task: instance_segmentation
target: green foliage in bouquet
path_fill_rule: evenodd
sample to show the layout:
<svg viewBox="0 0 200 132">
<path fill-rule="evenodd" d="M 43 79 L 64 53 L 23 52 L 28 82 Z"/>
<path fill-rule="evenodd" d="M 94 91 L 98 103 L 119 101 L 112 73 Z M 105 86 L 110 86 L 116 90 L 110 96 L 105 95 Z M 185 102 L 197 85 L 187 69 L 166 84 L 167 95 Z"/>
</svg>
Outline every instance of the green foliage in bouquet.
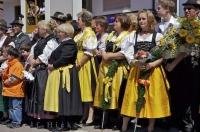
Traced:
<svg viewBox="0 0 200 132">
<path fill-rule="evenodd" d="M 175 58 L 177 54 L 177 50 L 179 47 L 181 43 L 182 45 L 183 40 L 184 39 L 180 38 L 176 28 L 174 27 L 170 27 L 167 31 L 166 33 L 161 40 L 160 40 L 158 45 L 153 48 L 150 52 L 152 56 L 153 60 L 155 60 L 162 57 L 162 58 L 167 59 L 171 58 Z"/>
<path fill-rule="evenodd" d="M 138 97 L 136 103 L 136 113 L 138 116 L 140 112 L 146 101 L 144 96 L 146 91 L 146 87 L 147 89 L 150 83 L 148 80 L 149 77 L 151 73 L 151 70 L 141 69 L 139 74 L 138 85 L 137 90 L 138 88 Z"/>
<path fill-rule="evenodd" d="M 112 79 L 116 72 L 118 68 L 119 62 L 115 61 L 117 60 L 112 60 L 112 61 L 108 68 L 108 72 L 106 74 L 105 78 L 103 79 L 104 85 L 104 94 L 102 102 L 102 108 L 104 109 L 108 109 L 110 107 L 111 93 Z"/>
</svg>

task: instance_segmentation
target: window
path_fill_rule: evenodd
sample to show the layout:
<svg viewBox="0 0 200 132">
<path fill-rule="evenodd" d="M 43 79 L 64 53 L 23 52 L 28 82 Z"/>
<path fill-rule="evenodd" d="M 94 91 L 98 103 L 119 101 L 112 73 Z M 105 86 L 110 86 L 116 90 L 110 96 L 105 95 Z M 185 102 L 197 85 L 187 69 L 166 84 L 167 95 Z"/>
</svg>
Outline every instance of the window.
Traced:
<svg viewBox="0 0 200 132">
<path fill-rule="evenodd" d="M 113 10 L 126 8 L 130 8 L 130 0 L 103 0 L 103 11 L 109 11 Z"/>
</svg>

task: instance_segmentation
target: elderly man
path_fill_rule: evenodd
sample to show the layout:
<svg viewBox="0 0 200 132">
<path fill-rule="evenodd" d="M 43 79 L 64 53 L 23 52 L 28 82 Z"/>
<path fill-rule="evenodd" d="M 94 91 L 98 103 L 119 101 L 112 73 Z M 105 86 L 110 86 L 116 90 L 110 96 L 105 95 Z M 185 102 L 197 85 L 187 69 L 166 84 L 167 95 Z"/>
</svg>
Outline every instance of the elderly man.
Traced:
<svg viewBox="0 0 200 132">
<path fill-rule="evenodd" d="M 15 48 L 19 49 L 22 43 L 23 44 L 28 44 L 30 43 L 30 39 L 29 36 L 22 32 L 23 25 L 24 25 L 22 21 L 22 17 L 24 16 L 20 16 L 17 20 L 16 18 L 12 23 L 9 24 L 12 25 L 13 31 L 14 29 L 15 36 L 13 41 L 15 46 Z"/>
<path fill-rule="evenodd" d="M 191 63 L 193 57 L 189 54 L 184 53 L 180 53 L 172 63 L 167 65 L 166 68 L 169 71 L 176 71 L 177 75 L 176 74 L 175 80 L 176 86 L 171 89 L 171 103 L 173 107 L 172 108 L 172 117 L 173 115 L 175 120 L 174 120 L 176 125 L 180 128 L 182 129 L 188 128 L 186 127 L 184 126 L 192 126 L 188 131 L 194 131 L 199 132 L 200 130 L 200 117 L 199 113 L 200 95 L 200 58 L 197 60 L 199 64 L 195 66 Z M 194 19 L 198 19 L 198 15 L 200 10 L 200 1 L 198 0 L 187 0 L 184 4 L 183 2 L 185 17 L 190 20 Z"/>
</svg>

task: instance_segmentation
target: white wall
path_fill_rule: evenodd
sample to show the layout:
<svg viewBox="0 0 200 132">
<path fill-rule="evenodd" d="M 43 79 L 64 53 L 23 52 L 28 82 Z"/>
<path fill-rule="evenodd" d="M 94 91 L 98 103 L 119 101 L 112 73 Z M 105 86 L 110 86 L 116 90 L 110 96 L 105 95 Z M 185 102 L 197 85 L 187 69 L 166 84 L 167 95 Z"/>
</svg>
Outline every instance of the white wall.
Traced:
<svg viewBox="0 0 200 132">
<path fill-rule="evenodd" d="M 182 4 L 186 2 L 186 0 L 176 0 L 180 2 L 177 2 L 180 4 L 177 4 L 177 5 L 179 9 L 179 16 L 184 16 L 184 13 Z"/>
<path fill-rule="evenodd" d="M 76 19 L 76 14 L 82 10 L 82 0 L 45 0 L 45 16 L 46 20 L 49 20 L 50 19 L 50 15 L 51 16 L 55 13 L 53 12 L 59 11 L 65 13 L 63 14 L 71 13 L 73 17 L 73 19 Z"/>
<path fill-rule="evenodd" d="M 94 16 L 104 15 L 111 14 L 120 13 L 125 9 L 123 8 L 124 9 L 120 9 L 109 11 L 103 11 L 103 0 L 93 0 L 92 3 L 92 14 L 93 12 Z M 144 9 L 152 9 L 152 0 L 130 0 L 130 10 L 133 11 Z"/>
<path fill-rule="evenodd" d="M 14 7 L 20 5 L 20 0 L 4 0 L 4 6 L 3 4 L 4 10 L 4 18 L 7 22 L 9 26 L 9 22 L 10 24 L 15 18 L 15 11 Z"/>
</svg>

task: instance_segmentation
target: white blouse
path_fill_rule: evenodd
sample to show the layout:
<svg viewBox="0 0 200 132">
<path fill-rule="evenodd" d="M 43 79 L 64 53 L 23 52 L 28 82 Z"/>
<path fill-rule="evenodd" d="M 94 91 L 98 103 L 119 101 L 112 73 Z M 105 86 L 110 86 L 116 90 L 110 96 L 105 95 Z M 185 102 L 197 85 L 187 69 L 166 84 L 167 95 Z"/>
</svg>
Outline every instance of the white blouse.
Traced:
<svg viewBox="0 0 200 132">
<path fill-rule="evenodd" d="M 48 64 L 48 59 L 49 59 L 52 52 L 53 51 L 57 48 L 59 44 L 57 42 L 55 39 L 52 39 L 48 41 L 47 44 L 43 50 L 43 53 L 37 57 L 41 60 L 39 61 L 41 61 L 46 64 Z"/>
<path fill-rule="evenodd" d="M 123 43 L 122 45 L 123 45 L 121 53 L 124 54 L 129 64 L 131 63 L 134 58 L 134 48 L 136 36 L 136 32 L 134 30 L 133 32 L 129 34 L 129 35 Z M 139 34 L 138 33 L 137 42 L 147 41 L 148 42 L 152 42 L 153 33 L 151 34 L 150 34 L 144 38 L 144 37 Z M 159 40 L 164 36 L 160 33 L 157 33 L 155 40 L 157 45 L 159 44 Z"/>
<path fill-rule="evenodd" d="M 106 43 L 105 45 L 106 41 L 107 37 L 108 37 L 108 33 L 104 33 L 98 41 L 97 44 L 98 42 L 98 47 L 100 51 L 105 51 L 106 47 Z"/>
<path fill-rule="evenodd" d="M 59 44 L 57 42 L 55 39 L 52 39 L 48 41 L 47 44 L 43 50 L 43 53 L 37 57 L 42 61 L 42 63 L 48 64 L 48 60 L 52 52 L 53 51 L 57 48 Z M 30 55 L 28 56 L 34 56 L 34 49 L 37 44 L 36 42 L 31 48 Z"/>
<path fill-rule="evenodd" d="M 167 22 L 163 21 L 163 18 L 156 28 L 157 33 L 158 32 L 161 31 L 162 34 L 165 34 L 167 30 L 170 25 L 175 26 L 173 27 L 178 28 L 179 27 L 179 23 L 177 19 L 172 16 L 171 16 L 169 21 Z"/>
<path fill-rule="evenodd" d="M 96 36 L 90 36 L 90 37 L 83 41 L 82 45 L 84 50 L 85 50 L 84 53 L 90 56 L 93 56 L 94 51 L 97 49 L 97 40 Z M 80 38 L 83 34 L 83 31 L 80 35 Z"/>
<path fill-rule="evenodd" d="M 135 31 L 132 31 L 124 40 L 121 45 L 121 51 L 120 51 L 126 58 L 129 64 L 130 64 L 133 59 L 134 59 L 133 54 L 134 56 L 134 44 L 132 40 L 135 34 Z"/>
</svg>

